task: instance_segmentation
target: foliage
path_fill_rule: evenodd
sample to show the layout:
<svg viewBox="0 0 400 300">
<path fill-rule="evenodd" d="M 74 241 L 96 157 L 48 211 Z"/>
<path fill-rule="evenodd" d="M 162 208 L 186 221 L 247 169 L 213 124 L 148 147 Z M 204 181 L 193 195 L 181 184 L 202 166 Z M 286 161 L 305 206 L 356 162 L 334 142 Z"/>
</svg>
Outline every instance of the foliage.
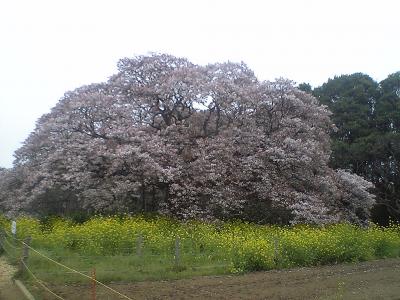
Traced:
<svg viewBox="0 0 400 300">
<path fill-rule="evenodd" d="M 23 211 L 33 214 L 72 214 L 81 211 L 92 213 L 156 212 L 184 219 L 220 220 L 238 218 L 264 223 L 327 223 L 345 220 L 360 224 L 366 224 L 374 197 L 366 191 L 372 186 L 359 177 L 342 171 L 334 171 L 327 165 L 330 153 L 329 132 L 333 129 L 326 107 L 320 106 L 314 97 L 295 88 L 290 80 L 279 79 L 274 82 L 260 82 L 245 64 L 221 63 L 204 66 L 195 65 L 185 59 L 162 54 L 122 59 L 118 65 L 119 71 L 105 83 L 84 86 L 66 94 L 50 112 L 39 119 L 35 130 L 16 153 L 15 167 L 9 172 L 19 179 L 11 184 L 8 173 L 0 181 L 0 190 L 5 190 L 4 207 L 17 213 Z"/>
<path fill-rule="evenodd" d="M 377 205 L 375 209 L 374 219 L 383 224 L 387 224 L 390 218 L 400 221 L 400 203 L 398 195 L 400 190 L 400 167 L 399 163 L 400 155 L 400 71 L 389 76 L 379 84 L 368 76 L 360 73 L 349 75 L 344 75 L 330 79 L 320 87 L 314 89 L 313 94 L 333 112 L 332 118 L 339 131 L 332 133 L 332 153 L 330 163 L 333 168 L 348 169 L 372 182 L 376 186 Z"/>
<path fill-rule="evenodd" d="M 400 256 L 400 227 L 396 225 L 385 228 L 372 225 L 366 229 L 349 224 L 339 224 L 324 226 L 299 225 L 290 227 L 264 226 L 241 222 L 212 223 L 192 222 L 182 222 L 162 217 L 147 219 L 143 217 L 105 217 L 97 216 L 82 224 L 59 218 L 42 224 L 35 218 L 22 217 L 17 220 L 18 238 L 32 236 L 32 246 L 51 257 L 89 268 L 90 264 L 101 265 L 101 261 L 109 259 L 115 263 L 135 265 L 140 270 L 146 267 L 144 263 L 149 264 L 147 272 L 163 273 L 163 268 L 168 268 L 169 272 L 174 268 L 175 238 L 180 237 L 181 268 L 179 270 L 188 274 L 197 267 L 201 275 L 201 268 L 207 265 L 214 269 L 214 272 L 243 272 L 302 266 L 307 266 L 345 262 L 353 262 L 381 258 Z M 43 258 L 35 257 L 29 264 L 38 263 L 40 268 L 53 268 L 50 263 L 44 263 Z M 138 237 L 142 238 L 141 257 L 137 257 Z M 159 278 L 154 274 L 145 278 Z M 86 262 L 79 262 L 80 257 Z"/>
</svg>

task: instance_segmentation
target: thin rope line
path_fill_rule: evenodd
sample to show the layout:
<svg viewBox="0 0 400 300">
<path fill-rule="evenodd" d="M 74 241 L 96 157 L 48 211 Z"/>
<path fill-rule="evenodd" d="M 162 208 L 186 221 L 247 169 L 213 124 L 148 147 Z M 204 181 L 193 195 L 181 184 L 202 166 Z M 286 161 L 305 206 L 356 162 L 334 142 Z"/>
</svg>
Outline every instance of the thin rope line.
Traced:
<svg viewBox="0 0 400 300">
<path fill-rule="evenodd" d="M 11 244 L 13 243 L 9 242 L 7 238 L 4 238 L 4 242 L 5 240 L 7 244 L 11 247 L 15 249 L 19 249 L 19 248 Z"/>
<path fill-rule="evenodd" d="M 102 286 L 119 295 L 124 298 L 129 300 L 133 300 L 133 299 L 119 292 L 114 289 L 95 279 L 83 273 L 73 269 L 65 265 L 50 258 L 33 248 L 24 242 L 22 241 L 20 242 L 36 253 L 54 263 L 64 268 L 76 273 L 93 281 L 94 281 Z"/>
<path fill-rule="evenodd" d="M 10 235 L 7 230 L 3 229 L 3 232 L 9 237 L 17 239 L 16 238 L 16 237 Z"/>
<path fill-rule="evenodd" d="M 66 300 L 65 299 L 55 293 L 48 288 L 42 281 L 38 279 L 28 267 L 22 259 L 21 262 L 29 273 L 37 282 L 40 286 L 53 295 L 59 299 L 64 300 Z"/>
<path fill-rule="evenodd" d="M 5 245 L 1 245 L 3 250 L 12 258 L 15 259 L 16 257 L 16 255 L 13 255 L 7 250 L 6 249 L 4 246 Z"/>
</svg>

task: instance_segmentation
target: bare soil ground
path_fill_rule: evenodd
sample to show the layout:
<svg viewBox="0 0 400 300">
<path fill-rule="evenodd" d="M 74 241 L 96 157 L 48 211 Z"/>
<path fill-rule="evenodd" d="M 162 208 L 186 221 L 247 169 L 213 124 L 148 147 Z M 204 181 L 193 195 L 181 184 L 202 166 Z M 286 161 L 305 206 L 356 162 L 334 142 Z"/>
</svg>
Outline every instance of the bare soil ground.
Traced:
<svg viewBox="0 0 400 300">
<path fill-rule="evenodd" d="M 23 299 L 22 295 L 17 288 L 13 283 L 12 281 L 12 277 L 16 271 L 15 267 L 12 266 L 7 263 L 4 257 L 0 257 L 0 300 L 19 300 Z"/>
<path fill-rule="evenodd" d="M 387 259 L 353 264 L 344 264 L 329 266 L 260 272 L 243 275 L 198 277 L 190 279 L 169 281 L 109 284 L 110 286 L 134 299 L 260 299 L 386 299 L 400 299 L 400 259 Z M 91 293 L 90 286 L 52 286 L 50 287 L 65 299 L 78 299 L 78 294 L 80 300 L 91 299 Z M 97 299 L 124 299 L 104 290 L 100 287 L 97 291 Z M 48 295 L 44 294 L 38 299 L 55 299 Z"/>
</svg>

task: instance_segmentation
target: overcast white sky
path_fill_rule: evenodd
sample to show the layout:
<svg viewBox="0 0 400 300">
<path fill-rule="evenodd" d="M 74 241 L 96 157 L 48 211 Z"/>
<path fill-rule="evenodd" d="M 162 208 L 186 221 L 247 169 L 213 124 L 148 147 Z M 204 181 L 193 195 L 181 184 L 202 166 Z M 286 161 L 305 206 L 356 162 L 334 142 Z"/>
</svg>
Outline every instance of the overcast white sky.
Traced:
<svg viewBox="0 0 400 300">
<path fill-rule="evenodd" d="M 163 52 L 185 57 L 196 63 L 203 64 L 220 61 L 245 61 L 261 79 L 272 80 L 277 77 L 286 77 L 297 82 L 307 82 L 316 87 L 335 75 L 363 72 L 380 81 L 390 74 L 400 70 L 400 1 L 396 0 L 323 0 L 283 0 L 269 1 L 197 0 L 131 1 L 53 0 L 1 0 L 0 8 L 0 166 L 8 167 L 12 165 L 14 152 L 34 128 L 37 119 L 55 105 L 65 92 L 85 84 L 104 81 L 115 72 L 118 59 L 151 52 Z"/>
</svg>

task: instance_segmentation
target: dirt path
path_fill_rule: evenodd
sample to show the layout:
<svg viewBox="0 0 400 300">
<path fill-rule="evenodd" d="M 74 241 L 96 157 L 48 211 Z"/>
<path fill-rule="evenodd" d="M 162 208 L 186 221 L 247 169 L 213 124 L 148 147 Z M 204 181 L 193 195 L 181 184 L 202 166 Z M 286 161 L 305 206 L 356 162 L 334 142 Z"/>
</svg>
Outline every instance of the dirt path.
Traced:
<svg viewBox="0 0 400 300">
<path fill-rule="evenodd" d="M 199 277 L 191 279 L 170 281 L 131 283 L 127 284 L 111 284 L 112 287 L 134 299 L 235 299 L 343 299 L 400 299 L 400 259 L 387 259 L 355 264 L 347 264 L 309 268 L 303 268 L 287 270 L 263 272 L 234 276 L 221 276 Z M 90 287 L 76 286 L 53 286 L 52 288 L 66 299 L 75 299 L 78 294 L 80 300 L 90 299 Z M 123 299 L 99 289 L 97 293 L 99 299 Z M 53 299 L 45 296 L 44 299 Z"/>
<path fill-rule="evenodd" d="M 15 286 L 12 281 L 12 277 L 14 274 L 16 270 L 15 268 L 7 263 L 4 256 L 0 256 L 0 300 L 19 300 L 23 299 L 22 296 L 19 291 Z"/>
</svg>

